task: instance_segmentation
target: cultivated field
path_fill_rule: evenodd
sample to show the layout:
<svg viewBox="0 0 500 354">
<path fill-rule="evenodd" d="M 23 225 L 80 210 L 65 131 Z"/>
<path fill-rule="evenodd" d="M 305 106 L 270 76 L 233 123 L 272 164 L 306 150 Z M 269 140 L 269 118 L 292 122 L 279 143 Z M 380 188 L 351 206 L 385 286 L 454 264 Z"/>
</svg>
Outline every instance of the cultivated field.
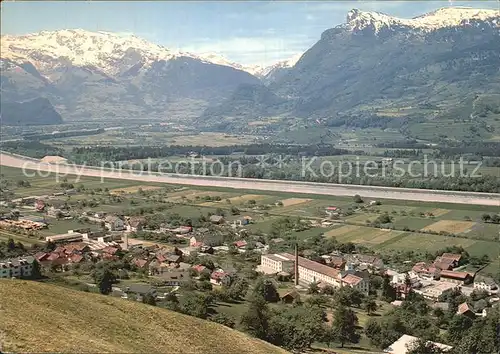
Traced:
<svg viewBox="0 0 500 354">
<path fill-rule="evenodd" d="M 282 202 L 284 207 L 294 206 L 299 204 L 306 203 L 312 201 L 312 199 L 302 198 L 287 198 L 280 201 Z"/>
<path fill-rule="evenodd" d="M 446 220 L 441 220 L 427 226 L 423 229 L 424 231 L 441 232 L 446 232 L 456 234 L 463 233 L 469 231 L 477 223 L 468 221 Z"/>
<path fill-rule="evenodd" d="M 149 191 L 161 189 L 162 187 L 157 186 L 145 185 L 140 185 L 138 186 L 134 186 L 123 188 L 119 188 L 110 190 L 110 193 L 119 195 L 120 194 L 131 194 L 138 193 L 140 190 L 145 191 Z"/>
<path fill-rule="evenodd" d="M 228 198 L 232 205 L 233 204 L 242 204 L 251 200 L 253 200 L 257 201 L 263 199 L 267 198 L 266 197 L 265 195 L 255 194 L 245 194 L 240 196 L 229 198 Z"/>
<path fill-rule="evenodd" d="M 101 211 L 120 214 L 135 210 L 149 210 L 154 213 L 160 202 L 168 201 L 162 214 L 177 214 L 185 218 L 197 218 L 222 209 L 227 220 L 231 222 L 245 215 L 251 216 L 254 223 L 246 227 L 253 233 L 269 233 L 275 221 L 285 217 L 318 222 L 326 217 L 325 208 L 329 206 L 337 206 L 342 212 L 348 212 L 349 216 L 340 216 L 338 220 L 331 220 L 335 225 L 327 228 L 317 227 L 298 232 L 292 232 L 291 237 L 303 239 L 322 234 L 326 237 L 334 237 L 340 242 L 351 242 L 373 248 L 381 252 L 387 252 L 408 250 L 433 252 L 440 248 L 452 245 L 461 245 L 473 255 L 480 256 L 487 254 L 493 259 L 497 258 L 500 251 L 498 240 L 500 230 L 499 225 L 483 223 L 481 219 L 482 214 L 499 212 L 497 207 L 456 204 L 430 203 L 399 200 L 381 200 L 383 205 L 356 204 L 351 196 L 333 196 L 256 191 L 192 186 L 188 187 L 150 183 L 142 181 L 107 179 L 102 184 L 99 178 L 91 177 L 80 177 L 78 181 L 69 175 L 67 183 L 73 183 L 75 187 L 84 186 L 85 190 L 78 194 L 64 197 L 68 203 L 93 203 L 91 207 L 81 207 L 79 214 L 83 210 Z M 12 189 L 15 197 L 33 195 L 51 194 L 62 189 L 53 176 L 28 178 L 31 186 L 17 186 L 16 181 L 25 179 L 17 169 L 2 166 L 2 172 L 6 180 L 12 181 L 8 188 Z M 50 224 L 48 230 L 41 231 L 39 236 L 66 232 L 70 229 L 89 227 L 98 228 L 98 225 L 74 220 L 59 220 L 48 218 Z M 383 225 L 386 229 L 372 227 L 365 222 L 372 222 L 384 213 L 391 215 L 391 224 Z M 121 190 L 128 191 L 120 196 L 121 200 L 113 201 L 105 190 L 107 188 L 111 191 Z M 428 229 L 437 232 L 443 231 L 455 234 L 455 237 L 441 235 L 425 234 L 417 230 Z M 26 243 L 35 243 L 39 239 L 20 235 L 14 239 Z M 231 210 L 234 206 L 239 209 L 239 215 L 232 215 Z M 144 196 L 136 193 L 140 188 L 147 192 Z M 6 239 L 9 235 L 2 233 L 0 239 Z M 274 205 L 278 201 L 282 201 L 283 206 Z M 248 204 L 249 200 L 255 200 L 256 204 Z M 212 201 L 217 196 L 221 201 Z M 208 202 L 205 198 L 213 199 Z"/>
</svg>

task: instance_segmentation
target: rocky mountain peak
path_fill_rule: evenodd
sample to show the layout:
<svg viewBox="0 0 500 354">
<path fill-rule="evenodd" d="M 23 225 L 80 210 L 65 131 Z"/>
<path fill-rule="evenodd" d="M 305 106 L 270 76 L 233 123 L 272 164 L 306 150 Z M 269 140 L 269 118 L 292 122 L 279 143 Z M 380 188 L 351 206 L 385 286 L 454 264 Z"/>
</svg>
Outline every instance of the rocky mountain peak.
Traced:
<svg viewBox="0 0 500 354">
<path fill-rule="evenodd" d="M 463 7 L 447 7 L 410 19 L 399 18 L 378 12 L 370 12 L 354 9 L 348 12 L 344 27 L 354 32 L 366 30 L 371 30 L 375 33 L 379 33 L 383 29 L 393 30 L 399 28 L 428 32 L 448 27 L 466 26 L 475 21 L 489 22 L 493 25 L 500 25 L 500 14 L 498 10 L 482 9 L 478 9 Z"/>
</svg>

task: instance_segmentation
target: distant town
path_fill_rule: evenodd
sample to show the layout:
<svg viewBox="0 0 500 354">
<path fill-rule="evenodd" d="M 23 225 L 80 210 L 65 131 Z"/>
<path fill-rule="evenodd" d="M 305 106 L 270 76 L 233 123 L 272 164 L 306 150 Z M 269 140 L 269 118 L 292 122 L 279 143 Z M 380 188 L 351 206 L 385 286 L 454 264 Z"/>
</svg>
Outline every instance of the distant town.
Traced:
<svg viewBox="0 0 500 354">
<path fill-rule="evenodd" d="M 286 316 L 286 311 L 297 306 L 312 306 L 326 314 L 326 322 L 318 320 L 318 331 L 327 331 L 320 336 L 310 334 L 299 346 L 290 338 L 276 344 L 295 350 L 330 342 L 345 345 L 360 343 L 368 349 L 400 354 L 400 348 L 424 339 L 445 351 L 462 343 L 451 335 L 451 323 L 457 321 L 471 327 L 488 320 L 498 308 L 498 280 L 484 272 L 491 260 L 471 254 L 461 246 L 445 246 L 441 251 L 422 253 L 380 253 L 362 244 L 340 241 L 347 230 L 361 230 L 387 240 L 405 233 L 383 228 L 393 222 L 396 214 L 374 213 L 374 209 L 385 207 L 385 200 L 365 200 L 357 195 L 351 199 L 319 200 L 295 197 L 252 195 L 223 191 L 195 190 L 177 186 L 130 185 L 90 188 L 95 182 L 88 178 L 75 185 L 67 179 L 55 186 L 39 188 L 49 179 L 42 178 L 32 183 L 23 179 L 12 180 L 7 174 L 4 180 L 4 196 L 15 196 L 3 200 L 0 224 L 1 248 L 0 277 L 40 281 L 161 307 L 217 322 L 259 336 L 250 324 L 255 305 L 268 316 Z M 408 315 L 409 307 L 418 304 L 428 309 L 418 315 L 429 324 L 423 329 L 411 322 L 381 338 L 383 319 Z M 353 217 L 360 218 L 365 213 L 377 215 L 377 222 L 369 227 L 348 222 Z M 310 217 L 284 216 L 291 211 L 300 212 L 310 204 L 314 206 Z M 351 332 L 343 338 L 328 332 L 336 326 Z M 26 195 L 27 191 L 35 189 L 47 192 L 55 188 L 50 194 Z M 436 223 L 435 219 L 423 213 L 421 219 Z M 265 302 L 259 305 L 256 296 L 262 296 Z M 445 330 L 447 334 L 439 334 L 438 328 Z M 294 326 L 302 326 L 300 319 Z M 148 207 L 152 200 L 157 205 Z"/>
</svg>

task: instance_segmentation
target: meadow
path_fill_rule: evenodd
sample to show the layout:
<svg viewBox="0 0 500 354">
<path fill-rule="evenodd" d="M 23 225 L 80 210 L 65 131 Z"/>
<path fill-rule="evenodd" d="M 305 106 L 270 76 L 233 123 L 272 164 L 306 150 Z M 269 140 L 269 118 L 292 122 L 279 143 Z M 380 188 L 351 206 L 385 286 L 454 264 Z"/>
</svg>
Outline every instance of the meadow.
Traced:
<svg viewBox="0 0 500 354">
<path fill-rule="evenodd" d="M 312 195 L 299 195 L 280 192 L 268 192 L 217 188 L 180 186 L 108 179 L 103 182 L 98 178 L 82 177 L 77 181 L 75 177 L 68 176 L 66 183 L 85 186 L 86 192 L 64 197 L 68 200 L 96 200 L 100 204 L 91 210 L 120 214 L 131 208 L 155 208 L 158 204 L 155 198 L 159 197 L 173 204 L 163 213 L 176 213 L 184 217 L 195 218 L 222 210 L 229 223 L 245 215 L 253 217 L 253 223 L 246 227 L 252 232 L 269 233 L 275 220 L 285 217 L 314 221 L 319 221 L 327 217 L 324 209 L 329 206 L 335 206 L 350 215 L 331 221 L 338 224 L 327 227 L 314 227 L 304 231 L 293 233 L 298 239 L 304 239 L 321 233 L 326 237 L 334 237 L 340 242 L 350 242 L 370 247 L 381 252 L 400 251 L 404 250 L 432 252 L 440 248 L 453 245 L 462 246 L 473 255 L 480 256 L 487 254 L 493 259 L 497 258 L 500 251 L 498 239 L 499 225 L 484 223 L 480 217 L 485 213 L 496 213 L 499 209 L 494 207 L 441 203 L 425 203 L 406 201 L 380 200 L 381 205 L 356 204 L 351 197 L 336 197 Z M 62 189 L 53 176 L 28 178 L 23 176 L 18 169 L 2 167 L 2 175 L 14 197 L 51 194 Z M 89 225 L 73 220 L 48 219 L 51 227 L 40 235 L 63 233 L 70 229 Z M 392 218 L 390 223 L 375 227 L 370 224 L 385 213 Z M 109 202 L 108 193 L 117 194 L 122 198 L 119 202 Z M 30 187 L 16 185 L 18 180 L 28 180 Z M 234 208 L 240 209 L 239 215 L 231 215 Z M 27 242 L 25 235 L 16 238 L 22 242 Z M 4 239 L 8 236 L 4 232 L 0 237 Z"/>
</svg>

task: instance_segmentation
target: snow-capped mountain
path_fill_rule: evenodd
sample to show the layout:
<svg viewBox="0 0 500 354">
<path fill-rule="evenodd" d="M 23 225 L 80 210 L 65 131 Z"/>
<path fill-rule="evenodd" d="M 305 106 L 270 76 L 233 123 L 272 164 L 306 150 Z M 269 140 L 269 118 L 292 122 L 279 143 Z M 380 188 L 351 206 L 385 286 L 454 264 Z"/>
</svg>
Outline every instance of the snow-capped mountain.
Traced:
<svg viewBox="0 0 500 354">
<path fill-rule="evenodd" d="M 53 61 L 62 60 L 75 66 L 88 66 L 97 68 L 106 74 L 113 76 L 118 74 L 129 66 L 133 61 L 141 61 L 144 67 L 148 67 L 154 62 L 162 60 L 166 61 L 183 57 L 202 61 L 207 63 L 228 66 L 240 70 L 244 68 L 215 53 L 197 54 L 170 49 L 147 41 L 134 35 L 120 35 L 108 32 L 92 32 L 80 29 L 71 29 L 69 30 L 47 31 L 19 36 L 2 36 L 1 40 L 2 52 L 2 58 L 18 61 L 24 60 L 29 61 L 41 69 L 53 65 Z"/>
<path fill-rule="evenodd" d="M 293 67 L 299 60 L 302 57 L 303 53 L 298 53 L 293 56 L 285 60 L 278 61 L 275 63 L 271 65 L 262 67 L 262 66 L 255 70 L 254 75 L 258 76 L 259 77 L 264 78 L 268 76 L 273 72 L 282 69 L 287 69 Z"/>
<path fill-rule="evenodd" d="M 400 122 L 411 125 L 413 117 L 418 125 L 424 120 L 447 115 L 446 110 L 476 95 L 487 95 L 500 93 L 500 12 L 493 10 L 484 10 L 465 8 L 445 8 L 411 19 L 401 19 L 376 12 L 350 11 L 345 23 L 323 32 L 319 40 L 301 56 L 297 62 L 269 84 L 265 89 L 261 87 L 241 92 L 239 96 L 233 96 L 217 109 L 206 110 L 205 121 L 213 120 L 229 122 L 223 128 L 236 123 L 231 119 L 245 112 L 249 118 L 254 111 L 264 120 L 276 117 L 302 117 L 307 120 L 329 120 L 332 126 L 376 127 L 385 126 L 397 127 Z M 401 114 L 401 120 L 386 119 L 373 112 L 398 109 L 403 113 L 408 106 L 416 111 Z M 267 102 L 263 93 L 268 91 L 287 102 Z M 418 107 L 435 107 L 434 111 L 419 112 Z"/>
<path fill-rule="evenodd" d="M 259 80 L 243 70 L 237 65 L 220 56 L 213 54 L 201 55 L 169 49 L 149 42 L 136 36 L 123 36 L 107 32 L 93 32 L 77 29 L 73 30 L 48 31 L 20 36 L 1 36 L 2 100 L 11 100 L 31 99 L 40 96 L 47 97 L 61 112 L 64 117 L 96 117 L 104 115 L 115 116 L 147 115 L 161 117 L 173 114 L 195 112 L 228 96 L 240 83 L 255 84 Z"/>
<path fill-rule="evenodd" d="M 17 61 L 29 61 L 39 69 L 43 69 L 52 66 L 54 61 L 63 59 L 75 66 L 84 66 L 97 68 L 107 75 L 114 76 L 129 68 L 127 64 L 140 58 L 144 68 L 149 67 L 153 62 L 161 60 L 170 60 L 183 57 L 202 61 L 206 63 L 227 66 L 239 70 L 245 71 L 257 77 L 264 77 L 272 70 L 276 68 L 287 68 L 293 66 L 300 56 L 280 61 L 270 66 L 250 65 L 243 65 L 232 61 L 217 53 L 210 52 L 206 53 L 194 53 L 171 49 L 150 42 L 134 35 L 121 35 L 104 31 L 92 32 L 80 29 L 68 29 L 70 30 L 47 31 L 19 36 L 12 36 L 6 35 L 1 37 L 2 58 Z"/>
<path fill-rule="evenodd" d="M 247 66 L 235 63 L 216 53 L 191 53 L 163 47 L 132 35 L 76 30 L 45 31 L 21 36 L 2 36 L 0 46 L 1 102 L 26 100 L 40 97 L 48 99 L 65 119 L 134 118 L 186 119 L 199 117 L 203 110 L 229 99 L 222 110 L 216 110 L 219 117 L 228 116 L 234 118 L 240 115 L 230 107 L 245 107 L 246 112 L 272 112 L 277 115 L 282 108 L 295 116 L 331 116 L 362 104 L 393 104 L 407 100 L 417 104 L 429 100 L 456 100 L 474 91 L 498 90 L 500 59 L 500 15 L 498 11 L 466 8 L 445 8 L 411 19 L 403 19 L 376 12 L 350 11 L 344 24 L 324 31 L 319 41 L 304 53 L 268 66 Z M 265 100 L 271 93 L 275 99 Z M 231 105 L 232 100 L 240 105 Z"/>
<path fill-rule="evenodd" d="M 494 25 L 500 25 L 498 10 L 482 9 L 478 9 L 463 7 L 450 7 L 448 8 L 442 8 L 432 12 L 410 19 L 404 19 L 395 17 L 379 12 L 368 12 L 355 9 L 351 10 L 347 15 L 346 23 L 340 26 L 353 31 L 361 31 L 370 28 L 373 32 L 377 33 L 384 29 L 399 29 L 404 28 L 428 32 L 449 27 L 464 26 L 468 26 L 477 21 L 488 22 Z"/>
</svg>

